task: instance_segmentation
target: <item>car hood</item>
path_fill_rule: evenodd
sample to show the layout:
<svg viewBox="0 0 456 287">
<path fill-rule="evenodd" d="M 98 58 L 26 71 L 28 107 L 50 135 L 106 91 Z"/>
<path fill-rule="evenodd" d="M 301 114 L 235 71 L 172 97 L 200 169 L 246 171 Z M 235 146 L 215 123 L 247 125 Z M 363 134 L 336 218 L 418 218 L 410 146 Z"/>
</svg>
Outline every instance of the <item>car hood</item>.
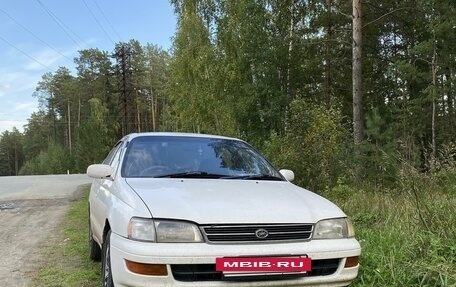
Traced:
<svg viewBox="0 0 456 287">
<path fill-rule="evenodd" d="M 127 178 L 126 182 L 141 198 L 148 208 L 154 218 L 167 218 L 193 221 L 199 224 L 242 223 L 314 223 L 321 219 L 347 216 L 339 208 L 329 201 L 311 192 L 284 181 L 267 181 L 220 179 L 172 179 L 140 178 Z"/>
</svg>

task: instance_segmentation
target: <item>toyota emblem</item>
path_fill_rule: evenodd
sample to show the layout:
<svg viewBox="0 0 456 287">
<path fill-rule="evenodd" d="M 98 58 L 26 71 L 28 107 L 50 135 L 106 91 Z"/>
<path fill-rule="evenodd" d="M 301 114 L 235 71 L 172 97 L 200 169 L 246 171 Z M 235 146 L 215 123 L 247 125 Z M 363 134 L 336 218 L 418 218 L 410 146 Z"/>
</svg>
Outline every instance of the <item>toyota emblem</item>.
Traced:
<svg viewBox="0 0 456 287">
<path fill-rule="evenodd" d="M 268 237 L 269 236 L 269 232 L 266 230 L 262 228 L 255 231 L 255 236 L 259 239 L 264 239 Z"/>
</svg>

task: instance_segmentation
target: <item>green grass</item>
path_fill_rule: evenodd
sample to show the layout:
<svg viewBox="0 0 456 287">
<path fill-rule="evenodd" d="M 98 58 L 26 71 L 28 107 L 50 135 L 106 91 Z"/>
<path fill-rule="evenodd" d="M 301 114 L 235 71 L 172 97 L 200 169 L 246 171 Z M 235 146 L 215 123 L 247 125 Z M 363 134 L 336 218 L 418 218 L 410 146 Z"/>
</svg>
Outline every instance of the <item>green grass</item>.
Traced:
<svg viewBox="0 0 456 287">
<path fill-rule="evenodd" d="M 351 217 L 356 229 L 356 236 L 362 246 L 361 268 L 359 276 L 353 286 L 456 286 L 456 181 L 439 182 L 438 178 L 411 174 L 409 178 L 404 178 L 401 185 L 391 190 L 356 190 L 348 186 L 340 185 L 330 190 L 325 191 L 323 195 L 335 202 Z"/>
<path fill-rule="evenodd" d="M 356 229 L 356 236 L 362 246 L 361 267 L 359 276 L 352 286 L 356 287 L 367 286 L 400 286 L 445 287 L 456 286 L 456 178 L 453 174 L 430 177 L 413 174 L 405 176 L 398 187 L 388 190 L 358 190 L 343 184 L 324 191 L 323 195 L 335 202 L 351 217 Z M 60 226 L 61 231 L 55 243 L 44 249 L 47 263 L 38 272 L 33 286 L 101 286 L 100 277 L 100 264 L 91 262 L 88 257 L 87 242 L 87 201 L 88 191 L 85 191 L 83 197 L 72 205 L 66 217 Z"/>
<path fill-rule="evenodd" d="M 97 287 L 101 286 L 101 268 L 100 263 L 91 261 L 88 256 L 87 232 L 87 228 L 88 217 L 87 208 L 88 188 L 85 189 L 81 198 L 73 202 L 66 216 L 59 225 L 56 238 L 51 238 L 49 243 L 42 251 L 44 265 L 38 270 L 32 283 L 33 287 L 43 286 L 48 287 Z"/>
</svg>

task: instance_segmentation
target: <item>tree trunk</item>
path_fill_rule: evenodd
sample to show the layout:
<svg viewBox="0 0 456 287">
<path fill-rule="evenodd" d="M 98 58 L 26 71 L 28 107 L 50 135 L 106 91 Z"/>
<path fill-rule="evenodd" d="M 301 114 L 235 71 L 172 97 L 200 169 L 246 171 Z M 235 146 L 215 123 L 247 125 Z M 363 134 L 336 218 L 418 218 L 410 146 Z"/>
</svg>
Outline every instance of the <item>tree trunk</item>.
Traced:
<svg viewBox="0 0 456 287">
<path fill-rule="evenodd" d="M 353 0 L 353 57 L 352 62 L 353 100 L 353 125 L 354 141 L 355 145 L 359 145 L 363 142 L 364 138 L 363 118 L 362 89 L 362 9 L 361 0 Z"/>
<path fill-rule="evenodd" d="M 72 150 L 72 146 L 71 129 L 71 117 L 70 104 L 70 100 L 68 97 L 67 102 L 67 107 L 68 125 L 68 142 L 69 152 L 71 156 Z"/>
<path fill-rule="evenodd" d="M 136 116 L 137 128 L 136 130 L 139 134 L 141 131 L 141 123 L 140 110 L 139 99 L 137 93 L 136 94 Z"/>
<path fill-rule="evenodd" d="M 325 52 L 326 56 L 325 63 L 325 99 L 325 103 L 328 108 L 331 106 L 332 84 L 332 65 L 331 48 L 332 44 L 331 42 L 333 34 L 332 12 L 333 0 L 326 0 L 328 12 L 327 29 L 326 34 L 327 32 L 327 40 L 325 46 Z"/>
<path fill-rule="evenodd" d="M 78 112 L 77 125 L 78 129 L 80 127 L 81 115 L 81 99 L 79 95 L 78 100 Z"/>
<path fill-rule="evenodd" d="M 289 116 L 290 118 L 289 110 L 289 106 L 293 98 L 291 84 L 291 68 L 292 54 L 294 46 L 294 41 L 293 43 L 294 35 L 294 27 L 295 25 L 294 20 L 295 2 L 293 1 L 289 8 L 290 24 L 289 22 L 288 41 L 287 61 L 286 82 L 286 95 L 287 99 L 284 114 L 285 114 L 284 123 L 284 128 L 287 132 L 289 125 Z"/>
<path fill-rule="evenodd" d="M 156 132 L 156 128 L 155 111 L 154 94 L 152 87 L 151 90 L 151 109 L 152 125 L 152 131 Z"/>
<path fill-rule="evenodd" d="M 434 166 L 436 158 L 436 91 L 437 87 L 436 85 L 437 79 L 436 81 L 437 73 L 437 58 L 435 42 L 435 34 L 434 36 L 434 48 L 432 61 L 431 65 L 432 73 L 432 83 L 433 87 L 432 92 L 432 111 L 431 124 L 432 140 L 431 138 L 432 143 L 431 164 L 433 166 Z"/>
<path fill-rule="evenodd" d="M 17 149 L 17 143 L 15 138 L 14 149 L 14 156 L 15 160 L 14 162 L 15 166 L 14 171 L 15 169 L 15 176 L 19 175 L 18 174 L 19 168 L 18 156 Z"/>
<path fill-rule="evenodd" d="M 450 120 L 448 122 L 450 126 L 455 126 L 456 124 L 455 110 L 456 106 L 455 93 L 456 91 L 454 87 L 455 78 L 453 70 L 453 67 L 450 66 L 447 78 L 449 88 L 448 89 L 447 101 L 448 109 L 448 115 Z"/>
<path fill-rule="evenodd" d="M 294 30 L 294 4 L 291 4 L 289 10 L 290 16 L 289 31 L 288 35 L 289 41 L 288 40 L 287 68 L 287 75 L 286 92 L 289 100 L 290 102 L 292 98 L 291 85 L 291 67 L 292 55 L 294 43 L 293 44 Z"/>
</svg>

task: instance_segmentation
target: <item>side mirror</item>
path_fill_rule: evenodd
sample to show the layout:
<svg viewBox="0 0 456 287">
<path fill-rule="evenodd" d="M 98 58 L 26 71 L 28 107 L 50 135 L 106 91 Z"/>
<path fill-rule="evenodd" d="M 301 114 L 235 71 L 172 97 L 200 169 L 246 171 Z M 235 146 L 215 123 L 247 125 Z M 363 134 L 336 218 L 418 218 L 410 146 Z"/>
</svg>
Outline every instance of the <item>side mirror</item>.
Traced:
<svg viewBox="0 0 456 287">
<path fill-rule="evenodd" d="M 87 175 L 90 177 L 98 179 L 104 179 L 110 177 L 113 173 L 114 171 L 112 167 L 108 165 L 104 164 L 92 164 L 94 165 L 90 165 L 87 169 Z"/>
<path fill-rule="evenodd" d="M 279 172 L 284 176 L 286 180 L 290 181 L 290 182 L 294 180 L 295 176 L 294 177 L 294 172 L 291 170 L 285 169 L 281 169 Z"/>
</svg>

